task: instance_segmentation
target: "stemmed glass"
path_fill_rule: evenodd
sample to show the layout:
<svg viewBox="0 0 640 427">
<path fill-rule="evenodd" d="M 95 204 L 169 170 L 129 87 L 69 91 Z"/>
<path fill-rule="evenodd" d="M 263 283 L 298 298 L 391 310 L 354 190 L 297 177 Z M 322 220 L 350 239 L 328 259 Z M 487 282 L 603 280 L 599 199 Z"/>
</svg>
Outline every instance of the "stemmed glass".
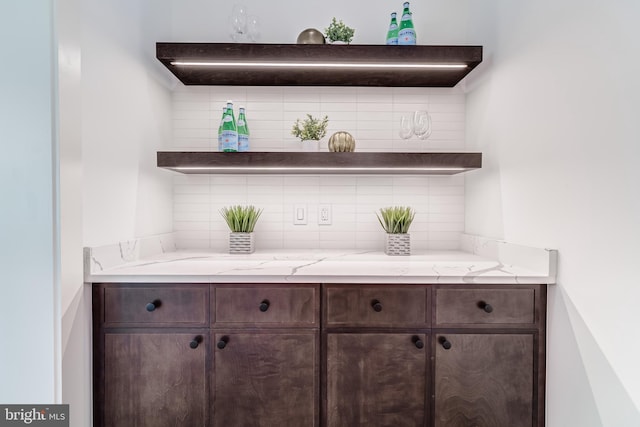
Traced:
<svg viewBox="0 0 640 427">
<path fill-rule="evenodd" d="M 242 41 L 245 36 L 247 32 L 247 17 L 246 6 L 239 4 L 233 6 L 232 12 L 229 18 L 229 22 L 231 31 L 231 37 L 234 42 Z"/>
<path fill-rule="evenodd" d="M 259 41 L 261 35 L 259 21 L 258 16 L 254 15 L 250 15 L 247 19 L 247 32 L 249 39 L 253 42 Z"/>
<path fill-rule="evenodd" d="M 432 134 L 431 118 L 427 111 L 422 110 L 418 111 L 415 111 L 413 117 L 413 132 L 420 140 L 425 140 Z"/>
<path fill-rule="evenodd" d="M 399 136 L 403 139 L 408 139 L 412 136 L 414 131 L 413 126 L 413 117 L 410 115 L 403 115 L 401 118 L 400 128 L 399 132 Z"/>
</svg>

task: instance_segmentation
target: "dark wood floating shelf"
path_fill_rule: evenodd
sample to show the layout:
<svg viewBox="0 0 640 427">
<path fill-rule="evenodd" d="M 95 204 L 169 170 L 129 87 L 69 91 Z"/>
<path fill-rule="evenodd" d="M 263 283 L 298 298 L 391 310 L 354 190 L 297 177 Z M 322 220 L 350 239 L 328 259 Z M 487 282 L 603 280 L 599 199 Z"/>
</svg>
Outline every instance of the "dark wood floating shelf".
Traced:
<svg viewBox="0 0 640 427">
<path fill-rule="evenodd" d="M 482 164 L 482 154 L 473 152 L 435 152 L 425 153 L 359 152 L 342 153 L 326 152 L 251 152 L 235 153 L 213 152 L 175 152 L 157 152 L 157 166 L 186 174 L 383 174 L 422 175 L 451 175 L 480 168 Z"/>
<path fill-rule="evenodd" d="M 482 61 L 482 46 L 429 46 L 425 45 L 407 46 L 363 45 L 259 44 L 225 43 L 160 43 L 156 44 L 156 57 L 185 85 L 301 86 L 378 86 L 401 87 L 453 87 Z"/>
</svg>

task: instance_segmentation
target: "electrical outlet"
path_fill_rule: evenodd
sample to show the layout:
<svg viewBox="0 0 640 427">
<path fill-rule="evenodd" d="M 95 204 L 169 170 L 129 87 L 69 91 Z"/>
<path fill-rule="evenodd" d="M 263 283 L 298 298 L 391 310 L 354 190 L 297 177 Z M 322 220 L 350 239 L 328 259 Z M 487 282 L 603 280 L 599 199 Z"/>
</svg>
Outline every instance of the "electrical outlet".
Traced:
<svg viewBox="0 0 640 427">
<path fill-rule="evenodd" d="M 332 218 L 331 205 L 327 204 L 322 204 L 324 205 L 319 205 L 318 210 L 318 224 L 321 225 L 330 225 L 332 222 Z"/>
<path fill-rule="evenodd" d="M 293 218 L 293 224 L 296 225 L 306 225 L 308 220 L 307 213 L 307 205 L 303 204 L 296 204 L 298 205 L 294 205 Z"/>
</svg>

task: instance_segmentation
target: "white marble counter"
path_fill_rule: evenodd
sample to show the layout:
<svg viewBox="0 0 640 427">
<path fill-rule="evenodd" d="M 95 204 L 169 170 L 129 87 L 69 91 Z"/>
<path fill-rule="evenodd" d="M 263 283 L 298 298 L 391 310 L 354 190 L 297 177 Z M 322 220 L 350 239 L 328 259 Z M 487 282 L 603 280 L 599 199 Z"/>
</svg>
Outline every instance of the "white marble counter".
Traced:
<svg viewBox="0 0 640 427">
<path fill-rule="evenodd" d="M 174 250 L 171 234 L 148 240 L 141 240 L 85 250 L 85 282 L 170 283 L 373 283 L 444 284 L 554 284 L 557 253 L 553 250 L 531 248 L 494 240 L 465 235 L 462 243 L 463 251 L 417 252 L 407 257 L 386 256 L 383 252 L 350 250 L 303 250 L 259 251 L 250 255 L 233 255 L 213 251 Z"/>
</svg>

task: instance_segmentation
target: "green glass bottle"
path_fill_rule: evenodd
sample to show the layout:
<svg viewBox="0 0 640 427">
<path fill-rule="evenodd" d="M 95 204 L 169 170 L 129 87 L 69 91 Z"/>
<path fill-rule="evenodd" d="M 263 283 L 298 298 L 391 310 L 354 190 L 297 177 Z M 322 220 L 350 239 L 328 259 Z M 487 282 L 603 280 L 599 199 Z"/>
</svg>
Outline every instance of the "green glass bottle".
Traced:
<svg viewBox="0 0 640 427">
<path fill-rule="evenodd" d="M 222 142 L 222 136 L 223 128 L 222 130 L 224 118 L 226 111 L 226 105 L 222 107 L 222 115 L 219 126 L 218 133 L 218 150 L 219 152 L 223 151 Z"/>
<path fill-rule="evenodd" d="M 236 123 L 235 118 L 233 112 L 233 105 L 231 101 L 228 101 L 225 113 L 223 118 L 222 129 L 222 148 L 224 152 L 238 152 L 238 135 Z"/>
<path fill-rule="evenodd" d="M 409 9 L 409 2 L 405 2 L 402 7 L 404 7 L 399 30 L 398 35 L 398 45 L 416 45 L 416 34 L 412 20 L 412 15 Z"/>
<path fill-rule="evenodd" d="M 391 20 L 387 34 L 386 45 L 398 45 L 398 30 L 399 32 L 396 16 L 398 15 L 394 11 L 391 15 Z"/>
<path fill-rule="evenodd" d="M 239 111 L 239 115 L 237 123 L 238 139 L 238 152 L 244 152 L 249 151 L 249 137 L 250 135 L 245 113 L 245 108 L 240 105 Z"/>
</svg>

